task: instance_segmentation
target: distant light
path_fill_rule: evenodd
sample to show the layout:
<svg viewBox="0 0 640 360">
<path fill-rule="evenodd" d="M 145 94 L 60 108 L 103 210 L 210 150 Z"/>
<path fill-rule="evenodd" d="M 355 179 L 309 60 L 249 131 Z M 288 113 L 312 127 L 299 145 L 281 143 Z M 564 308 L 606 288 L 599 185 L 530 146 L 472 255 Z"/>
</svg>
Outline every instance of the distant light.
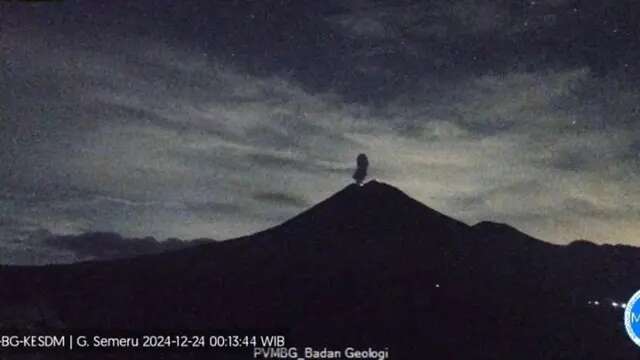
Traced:
<svg viewBox="0 0 640 360">
<path fill-rule="evenodd" d="M 622 303 L 620 306 L 621 308 L 625 309 L 627 305 L 626 303 Z"/>
<path fill-rule="evenodd" d="M 593 304 L 597 306 L 600 304 L 599 301 L 594 301 Z"/>
<path fill-rule="evenodd" d="M 617 302 L 613 302 L 610 304 L 614 307 L 618 307 L 619 304 Z"/>
<path fill-rule="evenodd" d="M 438 288 L 440 287 L 440 284 L 435 284 L 435 287 Z"/>
<path fill-rule="evenodd" d="M 591 305 L 594 303 L 592 301 L 588 301 L 588 304 Z"/>
</svg>

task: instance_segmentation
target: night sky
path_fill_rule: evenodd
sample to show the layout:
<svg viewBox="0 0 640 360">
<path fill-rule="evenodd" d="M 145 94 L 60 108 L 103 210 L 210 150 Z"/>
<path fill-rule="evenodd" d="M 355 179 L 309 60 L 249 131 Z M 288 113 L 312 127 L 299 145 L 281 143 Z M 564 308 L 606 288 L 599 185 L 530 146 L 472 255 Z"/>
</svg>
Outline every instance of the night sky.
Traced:
<svg viewBox="0 0 640 360">
<path fill-rule="evenodd" d="M 599 243 L 640 244 L 640 1 L 578 1 L 556 0 L 512 1 L 441 0 L 427 1 L 315 1 L 155 1 L 119 2 L 68 1 L 31 3 L 0 3 L 0 250 L 2 263 L 23 251 L 46 251 L 56 260 L 56 249 L 38 250 L 38 239 L 49 234 L 72 234 L 90 231 L 111 231 L 133 236 L 225 239 L 257 231 L 285 220 L 349 184 L 357 153 L 366 152 L 370 161 L 370 176 L 394 185 L 429 206 L 471 224 L 481 220 L 504 222 L 555 244 L 584 238 Z"/>
</svg>

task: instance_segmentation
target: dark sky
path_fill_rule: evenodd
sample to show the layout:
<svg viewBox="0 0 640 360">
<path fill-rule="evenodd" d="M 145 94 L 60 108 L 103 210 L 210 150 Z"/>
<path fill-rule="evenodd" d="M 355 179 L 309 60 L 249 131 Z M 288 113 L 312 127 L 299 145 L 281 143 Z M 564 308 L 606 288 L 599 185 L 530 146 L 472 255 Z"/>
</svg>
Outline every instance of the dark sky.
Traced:
<svg viewBox="0 0 640 360">
<path fill-rule="evenodd" d="M 115 231 L 127 236 L 226 238 L 246 234 L 282 221 L 349 184 L 357 153 L 369 154 L 371 176 L 393 184 L 429 206 L 471 223 L 481 220 L 505 221 L 535 236 L 560 244 L 584 237 L 593 241 L 640 245 L 640 83 L 640 1 L 480 1 L 476 0 L 392 1 L 159 1 L 115 2 L 66 0 L 33 4 L 0 3 L 0 248 L 21 249 L 38 233 L 72 234 L 87 231 Z"/>
</svg>

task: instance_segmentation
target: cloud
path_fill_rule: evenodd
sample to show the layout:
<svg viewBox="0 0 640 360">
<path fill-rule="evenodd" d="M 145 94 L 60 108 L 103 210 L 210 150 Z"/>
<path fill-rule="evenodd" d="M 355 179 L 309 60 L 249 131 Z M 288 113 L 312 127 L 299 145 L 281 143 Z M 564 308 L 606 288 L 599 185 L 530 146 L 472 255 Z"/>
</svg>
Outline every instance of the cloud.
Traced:
<svg viewBox="0 0 640 360">
<path fill-rule="evenodd" d="M 198 245 L 210 240 L 183 241 L 178 239 L 169 239 L 165 241 L 158 241 L 151 237 L 143 238 L 125 238 L 115 233 L 102 233 L 98 232 L 75 235 L 58 236 L 44 229 L 36 229 L 22 233 L 23 237 L 3 241 L 0 245 L 2 252 L 0 259 L 0 265 L 37 265 L 70 263 L 82 261 L 124 258 L 148 254 L 153 254 L 181 249 Z"/>
<path fill-rule="evenodd" d="M 53 233 L 67 235 L 91 231 L 123 233 L 123 237 L 230 238 L 266 228 L 288 218 L 352 181 L 353 159 L 359 152 L 370 155 L 370 176 L 391 182 L 433 207 L 469 222 L 488 220 L 508 222 L 532 234 L 561 243 L 584 237 L 600 241 L 635 243 L 638 225 L 622 214 L 636 214 L 638 166 L 638 89 L 629 70 L 593 71 L 590 60 L 572 55 L 553 60 L 562 44 L 531 46 L 533 40 L 555 39 L 570 18 L 568 3 L 545 3 L 528 19 L 516 5 L 463 1 L 397 6 L 365 1 L 332 14 L 304 19 L 314 22 L 275 46 L 269 42 L 277 31 L 265 32 L 264 44 L 248 41 L 233 29 L 211 41 L 226 41 L 222 44 L 180 42 L 168 35 L 145 36 L 107 32 L 106 37 L 80 31 L 62 32 L 59 37 L 15 25 L 2 33 L 3 58 L 0 86 L 0 116 L 11 121 L 0 121 L 0 179 L 4 185 L 0 209 L 12 216 L 1 225 L 10 234 L 42 227 Z M 544 12 L 556 13 L 558 21 L 544 23 Z"/>
<path fill-rule="evenodd" d="M 52 234 L 46 230 L 40 229 L 38 230 L 30 231 L 28 235 L 22 238 L 8 239 L 10 238 L 3 238 L 1 246 L 2 252 L 0 258 L 0 264 L 7 265 L 42 265 L 54 263 L 70 263 L 83 260 L 70 251 L 49 247 L 43 241 Z"/>
<path fill-rule="evenodd" d="M 31 64 L 32 74 L 22 74 L 11 83 L 31 82 L 37 85 L 41 80 L 73 70 L 73 78 L 62 76 L 59 84 L 69 95 L 61 99 L 67 106 L 60 105 L 58 96 L 42 95 L 29 101 L 12 94 L 9 102 L 24 107 L 10 116 L 20 116 L 21 122 L 12 122 L 2 146 L 14 148 L 2 158 L 15 165 L 1 173 L 10 192 L 22 200 L 3 200 L 17 218 L 29 217 L 42 226 L 62 234 L 89 231 L 118 231 L 133 236 L 225 238 L 259 230 L 278 219 L 293 215 L 304 202 L 294 200 L 289 193 L 303 193 L 313 196 L 312 172 L 342 168 L 355 142 L 344 136 L 343 132 L 368 125 L 344 119 L 343 115 L 352 116 L 331 94 L 310 95 L 294 84 L 276 77 L 263 79 L 241 74 L 213 59 L 204 60 L 180 49 L 146 42 L 141 38 L 135 45 L 142 51 L 131 51 L 132 41 L 110 49 L 99 48 L 100 56 L 68 44 L 41 44 L 58 55 L 44 64 L 39 59 L 19 58 Z M 258 211 L 255 197 L 242 195 L 244 189 L 258 193 L 280 194 L 293 209 L 272 211 L 266 207 Z M 289 164 L 288 172 L 273 176 L 274 167 L 283 162 Z M 28 44 L 15 41 L 13 45 L 27 52 Z M 334 174 L 325 178 L 327 185 L 339 177 Z M 323 195 L 333 188 L 326 186 Z"/>
<path fill-rule="evenodd" d="M 337 24 L 344 30 L 355 36 L 370 38 L 388 39 L 414 36 L 429 39 L 448 38 L 452 35 L 461 35 L 467 33 L 480 33 L 498 30 L 503 24 L 509 14 L 509 9 L 488 1 L 476 1 L 459 0 L 447 2 L 439 1 L 427 3 L 414 1 L 406 2 L 392 2 L 384 3 L 373 1 L 362 1 L 348 12 L 336 15 L 329 18 Z"/>
<path fill-rule="evenodd" d="M 58 236 L 47 237 L 44 241 L 45 245 L 56 249 L 72 251 L 78 259 L 111 259 L 137 256 L 145 254 L 151 254 L 176 250 L 203 243 L 203 241 L 187 242 L 176 239 L 171 239 L 160 242 L 151 237 L 127 239 L 116 233 L 86 233 L 78 235 Z"/>
<path fill-rule="evenodd" d="M 391 102 L 384 113 L 389 119 L 387 136 L 360 136 L 361 142 L 369 145 L 368 154 L 390 154 L 371 162 L 385 169 L 391 181 L 405 189 L 411 194 L 442 211 L 458 216 L 471 223 L 486 219 L 510 223 L 534 235 L 557 242 L 568 242 L 577 237 L 592 238 L 598 241 L 628 241 L 635 244 L 629 219 L 636 216 L 639 207 L 631 200 L 639 195 L 633 184 L 639 177 L 637 150 L 633 156 L 638 122 L 633 112 L 635 95 L 640 92 L 613 75 L 605 79 L 598 78 L 584 68 L 554 71 L 482 75 L 443 84 L 427 84 L 422 91 L 414 91 L 409 98 L 404 95 Z M 582 201 L 593 205 L 579 210 L 573 205 Z M 612 109 L 608 113 L 601 108 Z"/>
<path fill-rule="evenodd" d="M 292 206 L 298 208 L 306 207 L 310 204 L 302 197 L 296 196 L 289 194 L 285 193 L 269 192 L 261 192 L 253 195 L 253 198 L 259 201 L 272 204 L 275 206 Z"/>
</svg>

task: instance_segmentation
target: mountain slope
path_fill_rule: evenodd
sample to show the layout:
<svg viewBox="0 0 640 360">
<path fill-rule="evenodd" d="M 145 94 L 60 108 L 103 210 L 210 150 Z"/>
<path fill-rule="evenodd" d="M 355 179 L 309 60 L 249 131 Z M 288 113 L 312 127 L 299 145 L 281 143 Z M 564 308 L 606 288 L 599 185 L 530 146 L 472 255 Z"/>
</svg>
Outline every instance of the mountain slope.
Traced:
<svg viewBox="0 0 640 360">
<path fill-rule="evenodd" d="M 40 327 L 111 329 L 288 329 L 290 342 L 301 345 L 316 345 L 389 347 L 393 358 L 584 358 L 591 357 L 626 358 L 637 351 L 624 333 L 621 313 L 586 306 L 589 296 L 628 296 L 639 287 L 634 275 L 640 272 L 638 249 L 550 245 L 502 224 L 482 223 L 471 227 L 423 205 L 389 185 L 372 181 L 361 187 L 352 184 L 331 197 L 279 226 L 242 238 L 162 254 L 105 262 L 91 262 L 64 266 L 0 268 L 0 305 L 28 315 L 33 307 L 44 308 L 48 317 L 38 320 Z M 608 274 L 592 276 L 593 269 Z"/>
</svg>

